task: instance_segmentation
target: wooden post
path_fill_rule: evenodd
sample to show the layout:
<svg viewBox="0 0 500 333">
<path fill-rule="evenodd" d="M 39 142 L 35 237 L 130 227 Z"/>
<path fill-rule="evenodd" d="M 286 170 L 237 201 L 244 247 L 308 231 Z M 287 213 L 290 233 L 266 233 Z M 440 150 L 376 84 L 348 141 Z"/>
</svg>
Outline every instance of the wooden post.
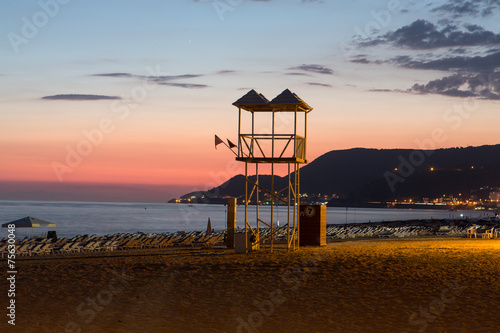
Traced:
<svg viewBox="0 0 500 333">
<path fill-rule="evenodd" d="M 227 227 L 226 242 L 227 248 L 234 248 L 234 235 L 236 227 L 237 205 L 237 198 L 228 198 L 227 222 Z"/>
</svg>

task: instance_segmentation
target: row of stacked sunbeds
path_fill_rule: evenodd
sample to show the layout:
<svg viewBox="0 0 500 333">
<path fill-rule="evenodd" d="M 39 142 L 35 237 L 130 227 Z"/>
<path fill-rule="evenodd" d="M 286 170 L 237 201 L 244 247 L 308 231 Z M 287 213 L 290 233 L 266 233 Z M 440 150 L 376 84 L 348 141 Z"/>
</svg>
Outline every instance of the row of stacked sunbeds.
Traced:
<svg viewBox="0 0 500 333">
<path fill-rule="evenodd" d="M 444 220 L 433 222 L 429 222 L 425 220 L 417 220 L 413 221 L 408 221 L 400 224 L 390 223 L 379 223 L 336 225 L 328 225 L 326 230 L 327 238 L 332 239 L 373 238 L 371 237 L 386 238 L 403 238 L 414 237 L 437 236 L 466 237 L 469 233 L 469 230 L 477 230 L 478 234 L 485 232 L 495 226 L 496 222 L 479 222 L 460 220 L 455 221 L 449 220 Z"/>
<path fill-rule="evenodd" d="M 91 235 L 78 236 L 71 238 L 62 238 L 55 241 L 46 237 L 28 237 L 16 243 L 16 256 L 69 253 L 78 252 L 109 251 L 154 248 L 202 246 L 213 246 L 224 245 L 226 230 L 210 233 L 202 232 L 186 232 L 147 234 L 141 232 L 101 236 Z M 341 239 L 383 237 L 398 237 L 446 236 L 463 237 L 469 236 L 471 229 L 480 234 L 493 226 L 492 222 L 476 224 L 479 222 L 465 221 L 435 221 L 431 223 L 424 220 L 415 220 L 403 224 L 391 222 L 340 225 L 327 225 L 326 234 L 328 240 Z M 0 252 L 3 259 L 7 253 L 7 237 L 0 241 Z M 261 228 L 259 232 L 262 240 L 266 242 L 265 238 L 271 233 L 269 228 Z M 275 241 L 287 241 L 283 236 L 275 236 Z M 245 232 L 242 228 L 235 232 Z M 500 233 L 496 232 L 496 237 L 500 237 Z M 280 228 L 285 231 L 286 225 Z"/>
<path fill-rule="evenodd" d="M 225 234 L 221 232 L 217 232 L 210 234 L 206 234 L 206 232 L 192 232 L 188 233 L 180 232 L 174 233 L 150 234 L 138 233 L 117 234 L 102 236 L 95 236 L 81 235 L 70 238 L 60 238 L 57 240 L 45 237 L 27 237 L 22 240 L 17 240 L 15 252 L 16 256 L 24 256 L 56 254 L 79 252 L 109 251 L 153 248 L 163 248 L 176 246 L 180 247 L 185 246 L 212 246 L 221 245 L 224 241 Z M 8 252 L 8 239 L 5 238 L 0 241 L 0 252 L 3 259 Z"/>
</svg>

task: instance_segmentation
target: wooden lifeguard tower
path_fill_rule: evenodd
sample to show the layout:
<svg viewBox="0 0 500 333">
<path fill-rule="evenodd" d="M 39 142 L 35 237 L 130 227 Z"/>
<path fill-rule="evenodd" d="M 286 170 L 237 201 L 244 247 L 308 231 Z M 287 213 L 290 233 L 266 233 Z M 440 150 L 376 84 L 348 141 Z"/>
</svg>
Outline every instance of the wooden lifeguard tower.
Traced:
<svg viewBox="0 0 500 333">
<path fill-rule="evenodd" d="M 307 163 L 306 152 L 307 115 L 312 109 L 309 105 L 292 92 L 286 89 L 271 101 L 253 89 L 232 104 L 239 109 L 238 124 L 238 152 L 235 160 L 245 162 L 245 249 L 250 248 L 248 242 L 252 242 L 257 248 L 267 239 L 273 252 L 274 240 L 276 236 L 286 237 L 288 250 L 299 248 L 300 165 Z M 275 226 L 274 219 L 274 211 L 275 203 L 281 203 L 281 207 L 285 207 L 286 223 L 281 226 Z M 252 228 L 248 220 L 248 210 L 250 204 L 254 204 L 256 212 L 256 227 Z M 287 170 L 287 175 L 280 178 L 280 186 L 275 180 L 275 168 L 278 163 L 282 169 L 283 174 Z M 259 178 L 259 173 L 264 167 L 270 168 L 270 181 L 263 182 L 264 175 Z M 261 207 L 264 203 L 271 206 L 271 214 L 267 219 L 263 216 Z M 261 235 L 260 230 L 261 225 L 269 227 L 270 232 L 266 235 Z M 249 165 L 253 165 L 255 169 L 255 177 L 249 176 Z M 250 115 L 251 121 L 242 119 Z M 242 110 L 250 113 L 242 114 Z"/>
</svg>

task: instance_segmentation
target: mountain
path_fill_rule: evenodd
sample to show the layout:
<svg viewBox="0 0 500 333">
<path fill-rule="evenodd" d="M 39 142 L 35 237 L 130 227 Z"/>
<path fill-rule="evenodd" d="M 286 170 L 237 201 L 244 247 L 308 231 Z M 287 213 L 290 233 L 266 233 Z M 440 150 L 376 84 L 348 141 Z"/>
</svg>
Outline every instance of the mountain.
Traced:
<svg viewBox="0 0 500 333">
<path fill-rule="evenodd" d="M 394 149 L 363 149 L 359 148 L 339 151 L 332 151 L 321 156 L 301 169 L 301 192 L 308 193 L 335 193 L 343 198 L 349 198 L 362 201 L 384 201 L 407 197 L 421 198 L 426 197 L 432 198 L 453 193 L 468 193 L 486 186 L 495 187 L 500 186 L 500 145 L 430 150 Z"/>
<path fill-rule="evenodd" d="M 487 146 L 460 148 L 451 148 L 432 150 L 392 149 L 376 149 L 356 148 L 344 150 L 334 150 L 324 154 L 300 169 L 300 193 L 331 195 L 335 194 L 345 200 L 360 202 L 379 201 L 390 201 L 402 198 L 412 198 L 418 200 L 424 198 L 434 198 L 446 195 L 469 195 L 485 187 L 493 188 L 500 187 L 500 145 L 485 145 Z M 190 193 L 182 197 L 196 196 L 212 202 L 210 198 L 229 196 L 244 197 L 245 180 L 243 175 L 237 175 L 221 185 L 206 192 Z M 270 187 L 270 175 L 259 175 L 260 185 L 266 188 Z M 287 178 L 275 177 L 275 188 L 286 187 Z M 256 176 L 251 176 L 252 181 Z"/>
</svg>

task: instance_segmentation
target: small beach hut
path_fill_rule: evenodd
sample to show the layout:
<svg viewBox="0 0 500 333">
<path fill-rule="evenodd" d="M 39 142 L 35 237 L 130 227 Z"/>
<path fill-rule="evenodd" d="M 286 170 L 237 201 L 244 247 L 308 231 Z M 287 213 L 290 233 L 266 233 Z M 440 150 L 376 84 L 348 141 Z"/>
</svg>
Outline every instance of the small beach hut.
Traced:
<svg viewBox="0 0 500 333">
<path fill-rule="evenodd" d="M 21 228 L 36 228 L 45 227 L 49 228 L 52 227 L 56 228 L 56 223 L 54 223 L 39 219 L 29 216 L 23 218 L 10 222 L 9 222 L 2 224 L 2 228 L 8 228 L 9 225 L 14 225 L 16 229 Z"/>
</svg>

